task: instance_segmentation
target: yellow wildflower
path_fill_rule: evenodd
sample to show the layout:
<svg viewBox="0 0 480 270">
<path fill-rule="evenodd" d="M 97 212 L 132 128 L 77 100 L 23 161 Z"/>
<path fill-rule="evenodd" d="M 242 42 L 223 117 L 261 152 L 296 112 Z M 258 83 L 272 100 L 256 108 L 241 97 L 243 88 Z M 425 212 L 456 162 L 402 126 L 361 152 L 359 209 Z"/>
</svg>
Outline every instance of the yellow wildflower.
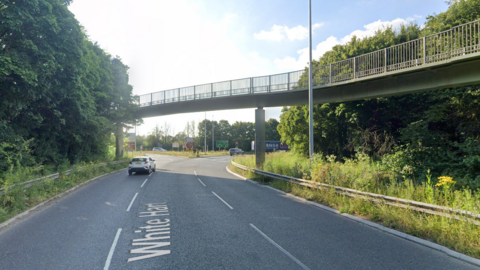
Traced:
<svg viewBox="0 0 480 270">
<path fill-rule="evenodd" d="M 442 187 L 442 186 L 446 188 L 447 189 L 449 189 L 451 185 L 453 185 L 457 182 L 452 180 L 454 178 L 446 176 L 440 176 L 442 177 L 438 177 L 439 181 L 435 186 Z"/>
</svg>

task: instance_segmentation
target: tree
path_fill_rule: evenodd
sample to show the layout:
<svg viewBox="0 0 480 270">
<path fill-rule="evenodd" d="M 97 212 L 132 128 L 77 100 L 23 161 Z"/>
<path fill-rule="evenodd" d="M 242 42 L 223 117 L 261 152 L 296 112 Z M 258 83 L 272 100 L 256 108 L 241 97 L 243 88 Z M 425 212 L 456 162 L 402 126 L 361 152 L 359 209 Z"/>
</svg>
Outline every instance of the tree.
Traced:
<svg viewBox="0 0 480 270">
<path fill-rule="evenodd" d="M 272 118 L 265 122 L 265 140 L 268 141 L 280 141 L 280 135 L 278 132 L 277 128 L 279 124 L 278 120 Z"/>
</svg>

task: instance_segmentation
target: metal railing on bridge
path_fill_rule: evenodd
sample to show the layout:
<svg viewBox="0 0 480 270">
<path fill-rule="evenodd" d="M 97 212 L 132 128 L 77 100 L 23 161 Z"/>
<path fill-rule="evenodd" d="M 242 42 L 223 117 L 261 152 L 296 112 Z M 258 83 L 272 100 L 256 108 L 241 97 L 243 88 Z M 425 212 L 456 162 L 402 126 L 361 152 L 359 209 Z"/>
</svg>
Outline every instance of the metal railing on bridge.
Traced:
<svg viewBox="0 0 480 270">
<path fill-rule="evenodd" d="M 428 65 L 435 65 L 457 57 L 480 52 L 480 20 L 457 26 L 449 30 L 400 44 L 387 48 L 312 69 L 312 86 L 324 86 L 372 77 Z M 218 82 L 179 88 L 141 95 L 139 101 L 141 107 L 175 102 L 231 96 L 265 93 L 272 93 L 300 89 L 308 87 L 308 68 L 286 73 Z"/>
</svg>

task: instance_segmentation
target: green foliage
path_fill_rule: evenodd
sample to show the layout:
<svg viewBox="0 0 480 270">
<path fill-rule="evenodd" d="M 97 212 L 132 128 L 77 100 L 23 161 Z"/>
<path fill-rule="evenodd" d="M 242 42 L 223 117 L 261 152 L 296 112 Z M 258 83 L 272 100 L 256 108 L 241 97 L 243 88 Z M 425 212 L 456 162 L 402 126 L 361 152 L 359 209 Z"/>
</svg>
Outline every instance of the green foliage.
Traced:
<svg viewBox="0 0 480 270">
<path fill-rule="evenodd" d="M 119 57 L 113 58 L 96 44 L 89 41 L 75 17 L 67 8 L 71 1 L 39 0 L 37 1 L 20 1 L 2 6 L 0 20 L 0 177 L 10 166 L 28 166 L 36 164 L 54 164 L 68 158 L 70 163 L 99 159 L 108 156 L 109 137 L 113 130 L 113 125 L 120 122 L 126 124 L 132 123 L 132 116 L 136 106 L 131 94 L 132 88 L 128 83 L 128 67 L 124 65 Z"/>
<path fill-rule="evenodd" d="M 448 175 L 454 177 L 457 186 L 464 186 L 476 189 L 480 187 L 480 118 L 480 94 L 479 85 L 439 90 L 417 94 L 348 102 L 320 104 L 314 106 L 314 151 L 323 155 L 336 155 L 340 161 L 346 161 L 361 152 L 377 160 L 382 159 L 384 164 L 397 174 L 410 177 L 415 184 L 426 181 L 427 169 L 436 175 Z M 427 23 L 423 29 L 415 24 L 404 25 L 398 31 L 388 28 L 378 30 L 374 36 L 361 39 L 354 37 L 346 44 L 336 46 L 312 64 L 317 67 L 363 54 L 445 30 L 457 25 L 480 18 L 480 0 L 462 0 L 452 2 L 448 11 L 428 17 Z M 281 119 L 278 129 L 282 141 L 290 145 L 295 152 L 308 156 L 308 106 L 296 106 L 282 109 Z M 321 69 L 313 69 L 314 80 L 319 82 L 326 77 Z M 306 87 L 308 75 L 306 71 L 302 76 L 298 87 Z"/>
<path fill-rule="evenodd" d="M 451 1 L 449 9 L 445 12 L 438 14 L 431 15 L 427 17 L 427 22 L 425 27 L 424 32 L 427 35 L 447 30 L 455 26 L 479 19 L 480 19 L 480 0 L 454 0 L 456 1 Z"/>
</svg>

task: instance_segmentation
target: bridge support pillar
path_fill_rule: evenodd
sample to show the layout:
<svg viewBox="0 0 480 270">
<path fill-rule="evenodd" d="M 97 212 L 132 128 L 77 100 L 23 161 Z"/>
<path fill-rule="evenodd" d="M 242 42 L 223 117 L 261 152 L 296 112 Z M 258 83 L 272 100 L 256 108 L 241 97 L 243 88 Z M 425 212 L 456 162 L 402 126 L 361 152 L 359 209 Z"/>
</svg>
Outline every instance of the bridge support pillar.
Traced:
<svg viewBox="0 0 480 270">
<path fill-rule="evenodd" d="M 255 111 L 255 149 L 256 167 L 259 169 L 263 169 L 264 161 L 265 163 L 265 111 L 262 107 L 258 107 Z"/>
</svg>

